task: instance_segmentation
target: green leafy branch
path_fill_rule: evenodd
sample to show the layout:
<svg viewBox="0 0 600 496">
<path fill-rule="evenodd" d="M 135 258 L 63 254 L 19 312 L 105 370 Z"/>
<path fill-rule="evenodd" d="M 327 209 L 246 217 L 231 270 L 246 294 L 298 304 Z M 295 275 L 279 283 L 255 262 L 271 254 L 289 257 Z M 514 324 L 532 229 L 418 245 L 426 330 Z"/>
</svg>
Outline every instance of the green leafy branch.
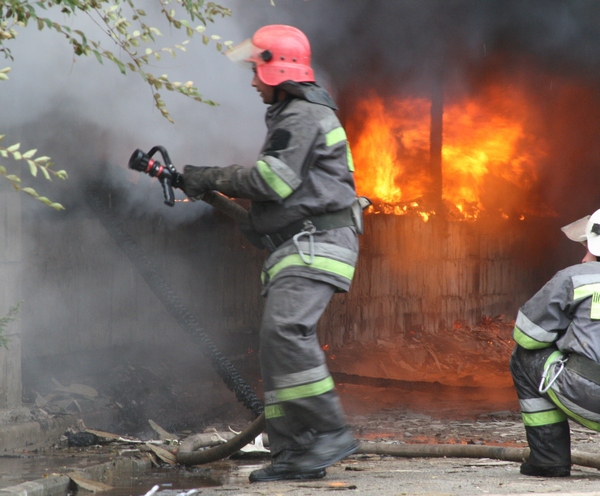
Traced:
<svg viewBox="0 0 600 496">
<path fill-rule="evenodd" d="M 167 74 L 156 76 L 147 69 L 156 63 L 166 54 L 176 57 L 176 51 L 186 52 L 186 46 L 194 35 L 201 35 L 204 45 L 213 43 L 219 52 L 232 42 L 222 42 L 220 35 L 206 35 L 206 27 L 216 19 L 232 15 L 230 10 L 216 3 L 203 0 L 157 0 L 160 12 L 170 28 L 184 32 L 187 39 L 181 43 L 165 47 L 156 46 L 157 40 L 162 34 L 158 28 L 149 24 L 146 12 L 137 6 L 144 3 L 140 0 L 0 0 L 0 52 L 7 58 L 14 59 L 7 43 L 16 39 L 20 29 L 34 23 L 39 30 L 50 29 L 64 36 L 71 45 L 76 56 L 94 56 L 102 65 L 105 60 L 116 65 L 122 74 L 137 73 L 147 82 L 151 90 L 155 105 L 166 119 L 173 122 L 160 93 L 163 89 L 183 95 L 203 104 L 216 105 L 213 101 L 203 98 L 192 81 L 182 82 L 172 81 Z M 5 148 L 0 147 L 0 156 L 18 161 L 25 160 L 32 175 L 36 177 L 39 173 L 50 181 L 53 176 L 63 179 L 68 178 L 65 171 L 55 171 L 50 168 L 52 164 L 48 157 L 35 157 L 36 149 L 21 154 L 18 143 Z M 85 14 L 98 26 L 104 35 L 103 42 L 108 40 L 118 47 L 118 55 L 102 46 L 100 41 L 90 40 L 85 31 L 51 19 L 58 14 L 71 19 Z M 10 174 L 4 166 L 0 165 L 0 174 L 10 181 L 13 187 L 58 210 L 63 209 L 62 205 L 40 195 L 32 188 L 22 186 L 20 178 L 15 174 Z M 8 79 L 9 68 L 0 70 L 0 81 Z"/>
<path fill-rule="evenodd" d="M 0 156 L 4 158 L 10 158 L 16 161 L 25 161 L 28 165 L 30 174 L 35 178 L 40 171 L 46 180 L 51 181 L 53 176 L 63 180 L 68 178 L 67 172 L 63 170 L 56 171 L 51 168 L 52 164 L 50 157 L 44 156 L 34 157 L 38 149 L 31 149 L 21 154 L 20 147 L 20 142 L 6 147 L 0 146 Z M 28 194 L 37 200 L 57 210 L 64 210 L 64 207 L 59 203 L 53 202 L 46 197 L 38 194 L 32 187 L 21 187 L 21 178 L 15 174 L 10 174 L 4 166 L 0 165 L 0 174 L 6 178 L 17 191 L 22 191 Z M 5 137 L 5 135 L 0 135 L 0 143 Z"/>
<path fill-rule="evenodd" d="M 173 81 L 165 74 L 157 76 L 148 71 L 147 67 L 160 60 L 165 53 L 175 57 L 178 50 L 186 53 L 186 46 L 195 34 L 201 35 L 204 45 L 214 42 L 217 50 L 221 51 L 232 42 L 222 42 L 220 36 L 215 34 L 209 36 L 205 33 L 207 24 L 216 18 L 232 15 L 230 10 L 213 2 L 185 0 L 159 0 L 161 15 L 172 29 L 184 31 L 187 39 L 171 47 L 153 47 L 162 34 L 158 28 L 147 23 L 147 13 L 136 6 L 135 0 L 48 0 L 31 3 L 26 1 L 10 0 L 0 23 L 0 50 L 10 57 L 10 52 L 3 45 L 5 40 L 13 39 L 17 33 L 15 27 L 25 26 L 34 21 L 39 30 L 51 29 L 63 35 L 72 46 L 76 55 L 95 56 L 100 63 L 107 60 L 116 65 L 122 74 L 137 73 L 150 85 L 155 105 L 166 119 L 173 122 L 159 91 L 163 89 L 181 94 L 198 102 L 215 106 L 215 101 L 204 99 L 192 81 L 182 82 Z M 60 7 L 62 14 L 73 17 L 82 12 L 94 21 L 111 41 L 117 45 L 122 56 L 117 56 L 114 52 L 103 47 L 100 41 L 90 40 L 83 31 L 54 21 L 39 14 L 39 8 L 47 11 L 49 7 Z"/>
<path fill-rule="evenodd" d="M 16 320 L 19 312 L 21 303 L 19 303 L 10 307 L 8 314 L 1 318 L 0 319 L 0 345 L 7 349 L 9 341 L 4 335 L 4 334 L 9 323 Z"/>
</svg>

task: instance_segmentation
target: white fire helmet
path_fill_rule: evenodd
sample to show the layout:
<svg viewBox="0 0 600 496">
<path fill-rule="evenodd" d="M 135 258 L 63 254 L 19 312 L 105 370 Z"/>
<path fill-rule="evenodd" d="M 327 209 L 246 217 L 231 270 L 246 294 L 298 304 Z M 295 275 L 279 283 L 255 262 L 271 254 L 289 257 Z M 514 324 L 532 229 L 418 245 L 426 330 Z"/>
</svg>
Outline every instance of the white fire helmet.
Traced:
<svg viewBox="0 0 600 496">
<path fill-rule="evenodd" d="M 591 253 L 596 256 L 600 256 L 600 210 L 596 210 L 592 215 L 588 215 L 568 225 L 561 228 L 570 240 L 583 243 Z"/>
</svg>

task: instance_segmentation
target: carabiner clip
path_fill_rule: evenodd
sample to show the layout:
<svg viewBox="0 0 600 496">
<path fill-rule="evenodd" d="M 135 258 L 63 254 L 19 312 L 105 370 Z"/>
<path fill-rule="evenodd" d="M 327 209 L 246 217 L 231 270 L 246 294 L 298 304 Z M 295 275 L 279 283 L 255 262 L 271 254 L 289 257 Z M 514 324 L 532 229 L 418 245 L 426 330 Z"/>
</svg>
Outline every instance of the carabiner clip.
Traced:
<svg viewBox="0 0 600 496">
<path fill-rule="evenodd" d="M 302 230 L 293 236 L 293 241 L 296 248 L 299 254 L 301 259 L 305 264 L 310 265 L 314 262 L 315 255 L 313 233 L 317 230 L 313 223 L 310 220 L 305 222 Z M 300 247 L 299 240 L 302 236 L 309 236 L 309 255 L 311 257 L 307 259 L 304 253 Z"/>
<path fill-rule="evenodd" d="M 568 361 L 568 356 L 567 358 L 560 359 L 555 362 L 551 363 L 544 371 L 538 388 L 538 391 L 542 394 L 546 393 L 551 387 L 554 383 L 558 377 L 563 371 L 565 367 L 566 362 Z M 558 369 L 555 373 L 553 377 L 549 380 L 547 385 L 544 388 L 544 382 L 546 378 L 551 367 L 556 364 L 558 362 Z"/>
</svg>

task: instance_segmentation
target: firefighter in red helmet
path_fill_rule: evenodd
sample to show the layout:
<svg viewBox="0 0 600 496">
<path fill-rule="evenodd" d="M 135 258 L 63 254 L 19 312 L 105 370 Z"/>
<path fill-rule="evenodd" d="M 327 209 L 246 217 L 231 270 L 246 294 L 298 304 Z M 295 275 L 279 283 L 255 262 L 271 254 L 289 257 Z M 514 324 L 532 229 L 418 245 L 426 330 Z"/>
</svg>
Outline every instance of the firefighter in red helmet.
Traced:
<svg viewBox="0 0 600 496">
<path fill-rule="evenodd" d="M 263 294 L 266 300 L 260 331 L 260 357 L 264 391 L 265 413 L 272 460 L 271 464 L 250 474 L 251 482 L 293 479 L 317 479 L 325 476 L 327 467 L 356 451 L 358 444 L 346 424 L 345 416 L 317 336 L 317 323 L 335 292 L 348 292 L 354 273 L 358 256 L 358 234 L 362 231 L 361 202 L 356 196 L 353 175 L 354 167 L 345 132 L 335 113 L 336 107 L 328 93 L 315 82 L 309 42 L 301 31 L 291 26 L 269 25 L 258 30 L 250 39 L 227 52 L 230 59 L 254 70 L 253 85 L 269 107 L 266 114 L 267 135 L 257 160 L 252 166 L 204 167 L 185 166 L 182 189 L 192 198 L 213 189 L 229 196 L 251 200 L 250 215 L 252 229 L 245 233 L 270 252 L 262 269 Z"/>
<path fill-rule="evenodd" d="M 517 344 L 511 358 L 510 367 L 518 397 L 530 451 L 529 459 L 521 465 L 520 471 L 524 476 L 565 477 L 570 475 L 571 461 L 569 419 L 595 431 L 600 431 L 600 265 L 600 209 L 593 213 L 562 228 L 569 239 L 583 243 L 588 250 L 581 263 L 559 271 L 518 312 L 514 330 L 514 338 Z"/>
</svg>

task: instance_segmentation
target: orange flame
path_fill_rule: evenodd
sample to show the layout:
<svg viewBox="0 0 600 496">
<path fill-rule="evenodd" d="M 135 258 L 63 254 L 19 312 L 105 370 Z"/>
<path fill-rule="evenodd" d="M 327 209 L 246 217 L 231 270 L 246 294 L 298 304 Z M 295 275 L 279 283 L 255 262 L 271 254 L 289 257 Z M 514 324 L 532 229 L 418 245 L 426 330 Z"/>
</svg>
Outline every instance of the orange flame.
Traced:
<svg viewBox="0 0 600 496">
<path fill-rule="evenodd" d="M 449 210 L 463 219 L 476 219 L 482 211 L 497 211 L 504 219 L 510 215 L 523 219 L 523 211 L 515 214 L 516 202 L 524 202 L 537 179 L 537 165 L 546 155 L 546 146 L 528 128 L 534 119 L 524 94 L 515 88 L 492 86 L 475 97 L 445 104 L 443 118 L 442 177 L 442 199 Z M 420 205 L 431 184 L 429 151 L 430 129 L 430 101 L 418 98 L 397 100 L 385 104 L 380 96 L 372 96 L 358 103 L 355 114 L 347 124 L 356 170 L 356 183 L 359 193 L 370 198 L 376 205 L 375 213 L 402 215 L 417 212 L 426 221 L 433 212 Z"/>
<path fill-rule="evenodd" d="M 391 205 L 413 200 L 422 196 L 430 180 L 419 165 L 428 163 L 429 143 L 429 121 L 422 116 L 429 116 L 429 102 L 423 99 L 399 100 L 393 102 L 389 108 L 385 107 L 382 99 L 375 96 L 359 102 L 355 113 L 360 122 L 353 120 L 347 125 L 349 135 L 359 134 L 355 139 L 351 139 L 353 156 L 356 167 L 356 181 L 359 191 L 372 199 Z"/>
</svg>

